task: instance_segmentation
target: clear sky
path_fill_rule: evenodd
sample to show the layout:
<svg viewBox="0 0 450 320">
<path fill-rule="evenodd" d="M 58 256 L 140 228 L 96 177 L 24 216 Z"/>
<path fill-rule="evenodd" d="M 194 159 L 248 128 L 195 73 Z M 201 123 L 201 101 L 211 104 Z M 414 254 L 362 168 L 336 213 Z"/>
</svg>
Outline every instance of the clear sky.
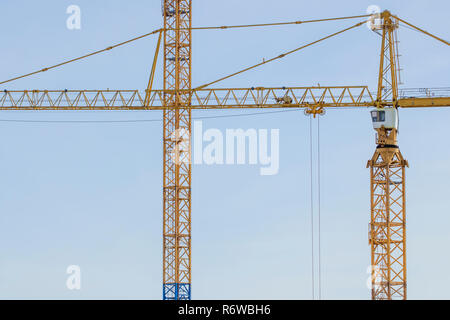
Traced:
<svg viewBox="0 0 450 320">
<path fill-rule="evenodd" d="M 0 298 L 115 299 L 160 299 L 162 278 L 162 129 L 160 122 L 130 123 L 32 123 L 0 122 Z M 280 129 L 280 172 L 273 176 L 260 176 L 258 166 L 193 165 L 192 238 L 193 299 L 311 299 L 311 237 L 309 167 L 309 119 L 299 112 L 203 120 L 203 128 Z M 368 299 L 366 270 L 370 263 L 368 240 L 369 206 L 369 172 L 365 165 L 376 147 L 368 109 L 331 110 L 321 120 L 321 241 L 322 297 L 328 299 Z M 85 0 L 35 1 L 12 0 L 0 2 L 0 25 L 2 32 L 0 68 L 0 81 L 99 49 L 161 27 L 162 22 L 160 0 Z M 450 257 L 448 253 L 450 216 L 449 212 L 450 150 L 448 146 L 450 109 L 401 110 L 400 147 L 410 164 L 407 174 L 407 228 L 408 296 L 412 299 L 448 299 Z M 277 22 L 365 14 L 368 5 L 376 5 L 446 39 L 450 39 L 448 16 L 449 1 L 406 1 L 193 0 L 193 24 L 197 26 Z M 376 89 L 380 39 L 364 26 L 282 60 L 221 83 L 222 87 L 338 85 L 368 85 L 372 90 Z M 198 31 L 193 33 L 193 85 L 199 85 L 317 39 L 357 22 L 343 21 L 255 30 Z M 145 89 L 157 39 L 149 38 L 68 66 L 9 84 L 1 89 Z M 399 31 L 403 88 L 450 87 L 449 47 L 402 27 Z M 45 120 L 106 120 L 161 119 L 161 112 L 2 112 L 0 119 Z M 66 9 L 71 3 L 81 7 L 81 30 L 68 30 Z M 66 268 L 70 265 L 81 266 L 81 290 L 68 290 Z M 194 111 L 194 116 L 236 114 L 240 111 Z M 160 63 L 156 88 L 162 84 Z"/>
</svg>

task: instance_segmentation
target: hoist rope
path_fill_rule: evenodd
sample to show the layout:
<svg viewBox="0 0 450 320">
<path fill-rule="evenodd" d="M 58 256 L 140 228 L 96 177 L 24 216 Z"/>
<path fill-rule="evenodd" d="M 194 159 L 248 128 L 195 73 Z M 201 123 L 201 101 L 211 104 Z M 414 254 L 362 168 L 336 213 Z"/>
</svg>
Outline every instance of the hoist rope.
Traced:
<svg viewBox="0 0 450 320">
<path fill-rule="evenodd" d="M 320 141 L 320 119 L 317 117 L 317 196 L 317 235 L 315 236 L 314 191 L 314 180 L 315 176 L 314 165 L 314 148 L 313 125 L 313 118 L 310 114 L 310 127 L 309 131 L 310 157 L 310 209 L 311 231 L 311 265 L 312 287 L 312 299 L 314 300 L 317 292 L 318 299 L 321 300 L 322 296 L 322 276 L 321 253 L 321 182 L 320 184 L 321 176 L 321 172 L 320 168 L 321 164 Z M 316 272 L 316 258 L 317 260 L 317 275 Z M 317 237 L 317 251 L 315 244 Z M 317 291 L 316 288 L 316 277 L 317 279 Z"/>
<path fill-rule="evenodd" d="M 311 262 L 312 290 L 312 300 L 316 299 L 315 298 L 315 267 L 314 260 L 315 262 L 314 256 L 315 258 L 314 251 L 314 220 L 313 193 L 313 142 L 312 119 L 312 115 L 310 115 L 310 128 L 309 132 L 310 154 L 310 208 L 311 230 Z"/>
<path fill-rule="evenodd" d="M 318 186 L 317 190 L 318 194 L 318 292 L 319 300 L 321 300 L 322 283 L 321 278 L 321 272 L 322 274 L 321 265 L 321 183 L 320 185 L 321 179 L 321 169 L 320 138 L 320 116 L 317 119 L 317 159 L 318 157 L 317 164 Z"/>
</svg>

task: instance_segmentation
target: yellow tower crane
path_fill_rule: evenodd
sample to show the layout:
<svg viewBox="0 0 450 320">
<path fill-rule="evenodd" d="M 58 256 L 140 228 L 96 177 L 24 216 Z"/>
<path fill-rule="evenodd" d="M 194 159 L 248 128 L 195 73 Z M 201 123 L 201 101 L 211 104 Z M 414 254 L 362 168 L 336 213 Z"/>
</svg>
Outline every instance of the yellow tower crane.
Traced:
<svg viewBox="0 0 450 320">
<path fill-rule="evenodd" d="M 371 249 L 372 282 L 372 299 L 406 299 L 406 251 L 405 174 L 405 168 L 409 164 L 403 157 L 399 149 L 397 140 L 398 120 L 397 114 L 398 88 L 398 59 L 395 30 L 398 26 L 398 20 L 393 19 L 388 11 L 382 13 L 383 18 L 379 76 L 376 105 L 378 109 L 371 112 L 373 124 L 377 134 L 377 147 L 372 159 L 368 161 L 367 167 L 370 167 L 371 191 L 371 212 L 369 238 Z"/>
<path fill-rule="evenodd" d="M 316 22 L 364 18 L 368 15 L 266 24 L 192 28 L 192 0 L 163 0 L 164 27 L 144 35 L 87 55 L 1 82 L 1 85 L 101 53 L 151 35 L 159 34 L 157 48 L 146 92 L 135 90 L 35 90 L 11 91 L 4 89 L 0 94 L 0 110 L 162 110 L 164 114 L 163 135 L 164 154 L 163 219 L 163 299 L 191 299 L 191 110 L 196 109 L 232 109 L 291 108 L 304 109 L 306 114 L 316 116 L 324 113 L 326 108 L 361 107 L 374 107 L 371 113 L 374 128 L 377 133 L 377 145 L 375 153 L 367 165 L 370 169 L 371 197 L 371 212 L 369 238 L 373 271 L 372 278 L 372 299 L 406 299 L 405 194 L 405 168 L 409 165 L 400 152 L 397 141 L 399 108 L 450 107 L 450 97 L 440 96 L 416 97 L 400 97 L 398 90 L 398 60 L 395 31 L 399 23 L 403 23 L 447 45 L 450 43 L 429 33 L 386 11 L 380 14 L 381 24 L 377 27 L 382 35 L 377 93 L 375 98 L 367 86 L 331 86 L 267 88 L 263 87 L 241 88 L 207 88 L 211 85 L 284 57 L 365 24 L 365 20 L 310 43 L 196 88 L 191 86 L 191 39 L 193 30 L 256 27 L 268 27 L 278 25 L 296 25 Z M 164 86 L 162 90 L 152 90 L 159 49 L 161 41 L 164 45 Z"/>
</svg>

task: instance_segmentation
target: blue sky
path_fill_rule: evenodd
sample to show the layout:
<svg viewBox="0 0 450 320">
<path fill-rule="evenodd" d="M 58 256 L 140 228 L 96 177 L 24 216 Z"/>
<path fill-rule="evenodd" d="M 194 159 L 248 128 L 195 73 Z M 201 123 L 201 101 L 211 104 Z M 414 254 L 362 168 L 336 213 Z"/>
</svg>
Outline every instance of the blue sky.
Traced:
<svg viewBox="0 0 450 320">
<path fill-rule="evenodd" d="M 0 298 L 115 299 L 161 299 L 162 167 L 162 130 L 160 122 L 89 124 L 0 122 L 0 280 Z M 204 120 L 204 128 L 280 129 L 280 173 L 273 176 L 259 176 L 259 166 L 217 166 L 197 165 L 193 166 L 192 237 L 193 299 L 311 299 L 311 255 L 309 165 L 309 119 L 300 112 Z M 366 270 L 370 262 L 367 236 L 369 217 L 369 172 L 365 166 L 375 147 L 368 109 L 330 110 L 321 120 L 321 181 L 322 297 L 329 299 L 368 299 Z M 1 79 L 6 79 L 84 54 L 159 28 L 162 22 L 160 1 L 86 1 L 18 1 L 1 1 L 0 10 L 3 48 L 0 61 Z M 450 110 L 401 110 L 400 148 L 411 165 L 407 172 L 407 228 L 408 296 L 412 299 L 448 299 L 450 258 L 446 251 L 448 242 L 450 157 L 448 118 Z M 375 91 L 379 58 L 379 37 L 364 26 L 282 60 L 221 83 L 221 87 L 342 85 L 367 85 Z M 288 21 L 365 14 L 367 6 L 375 4 L 445 39 L 450 39 L 448 19 L 449 1 L 345 1 L 251 0 L 241 1 L 193 0 L 193 24 L 197 26 Z M 341 21 L 257 30 L 197 31 L 193 36 L 193 85 L 199 85 L 317 39 L 357 22 Z M 145 89 L 157 39 L 151 38 L 36 76 L 14 82 L 0 89 Z M 447 46 L 403 27 L 399 32 L 403 87 L 449 87 L 450 62 Z M 49 120 L 102 120 L 161 119 L 161 112 L 2 112 L 0 119 Z M 66 267 L 73 264 L 80 265 L 82 274 L 82 290 L 73 292 L 66 288 Z M 66 8 L 72 4 L 80 5 L 82 13 L 82 30 L 66 29 Z M 235 114 L 240 111 L 195 111 L 194 116 Z M 161 87 L 161 63 L 155 86 Z"/>
</svg>

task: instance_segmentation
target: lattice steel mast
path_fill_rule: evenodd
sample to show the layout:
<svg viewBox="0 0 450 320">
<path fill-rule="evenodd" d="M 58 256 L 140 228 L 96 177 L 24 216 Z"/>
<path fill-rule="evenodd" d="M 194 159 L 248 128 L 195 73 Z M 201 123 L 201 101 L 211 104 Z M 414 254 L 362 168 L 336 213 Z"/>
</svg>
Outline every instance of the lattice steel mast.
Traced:
<svg viewBox="0 0 450 320">
<path fill-rule="evenodd" d="M 163 300 L 182 300 L 191 298 L 191 154 L 190 150 L 191 116 L 190 102 L 191 104 L 191 0 L 164 0 L 163 10 L 164 20 L 164 92 L 163 105 L 169 109 L 164 110 L 164 149 L 163 224 Z"/>
<path fill-rule="evenodd" d="M 372 288 L 371 293 L 372 299 L 406 299 L 406 249 L 405 242 L 406 238 L 405 229 L 405 168 L 409 164 L 403 157 L 399 149 L 397 139 L 397 128 L 389 129 L 382 127 L 377 129 L 377 148 L 371 160 L 367 161 L 370 168 L 371 186 L 371 215 L 369 235 L 369 242 L 371 249 L 372 281 Z M 390 12 L 386 11 L 382 13 L 382 39 L 377 99 L 377 108 L 398 107 L 398 59 L 396 37 L 395 31 L 398 26 L 398 22 L 392 19 Z"/>
</svg>

